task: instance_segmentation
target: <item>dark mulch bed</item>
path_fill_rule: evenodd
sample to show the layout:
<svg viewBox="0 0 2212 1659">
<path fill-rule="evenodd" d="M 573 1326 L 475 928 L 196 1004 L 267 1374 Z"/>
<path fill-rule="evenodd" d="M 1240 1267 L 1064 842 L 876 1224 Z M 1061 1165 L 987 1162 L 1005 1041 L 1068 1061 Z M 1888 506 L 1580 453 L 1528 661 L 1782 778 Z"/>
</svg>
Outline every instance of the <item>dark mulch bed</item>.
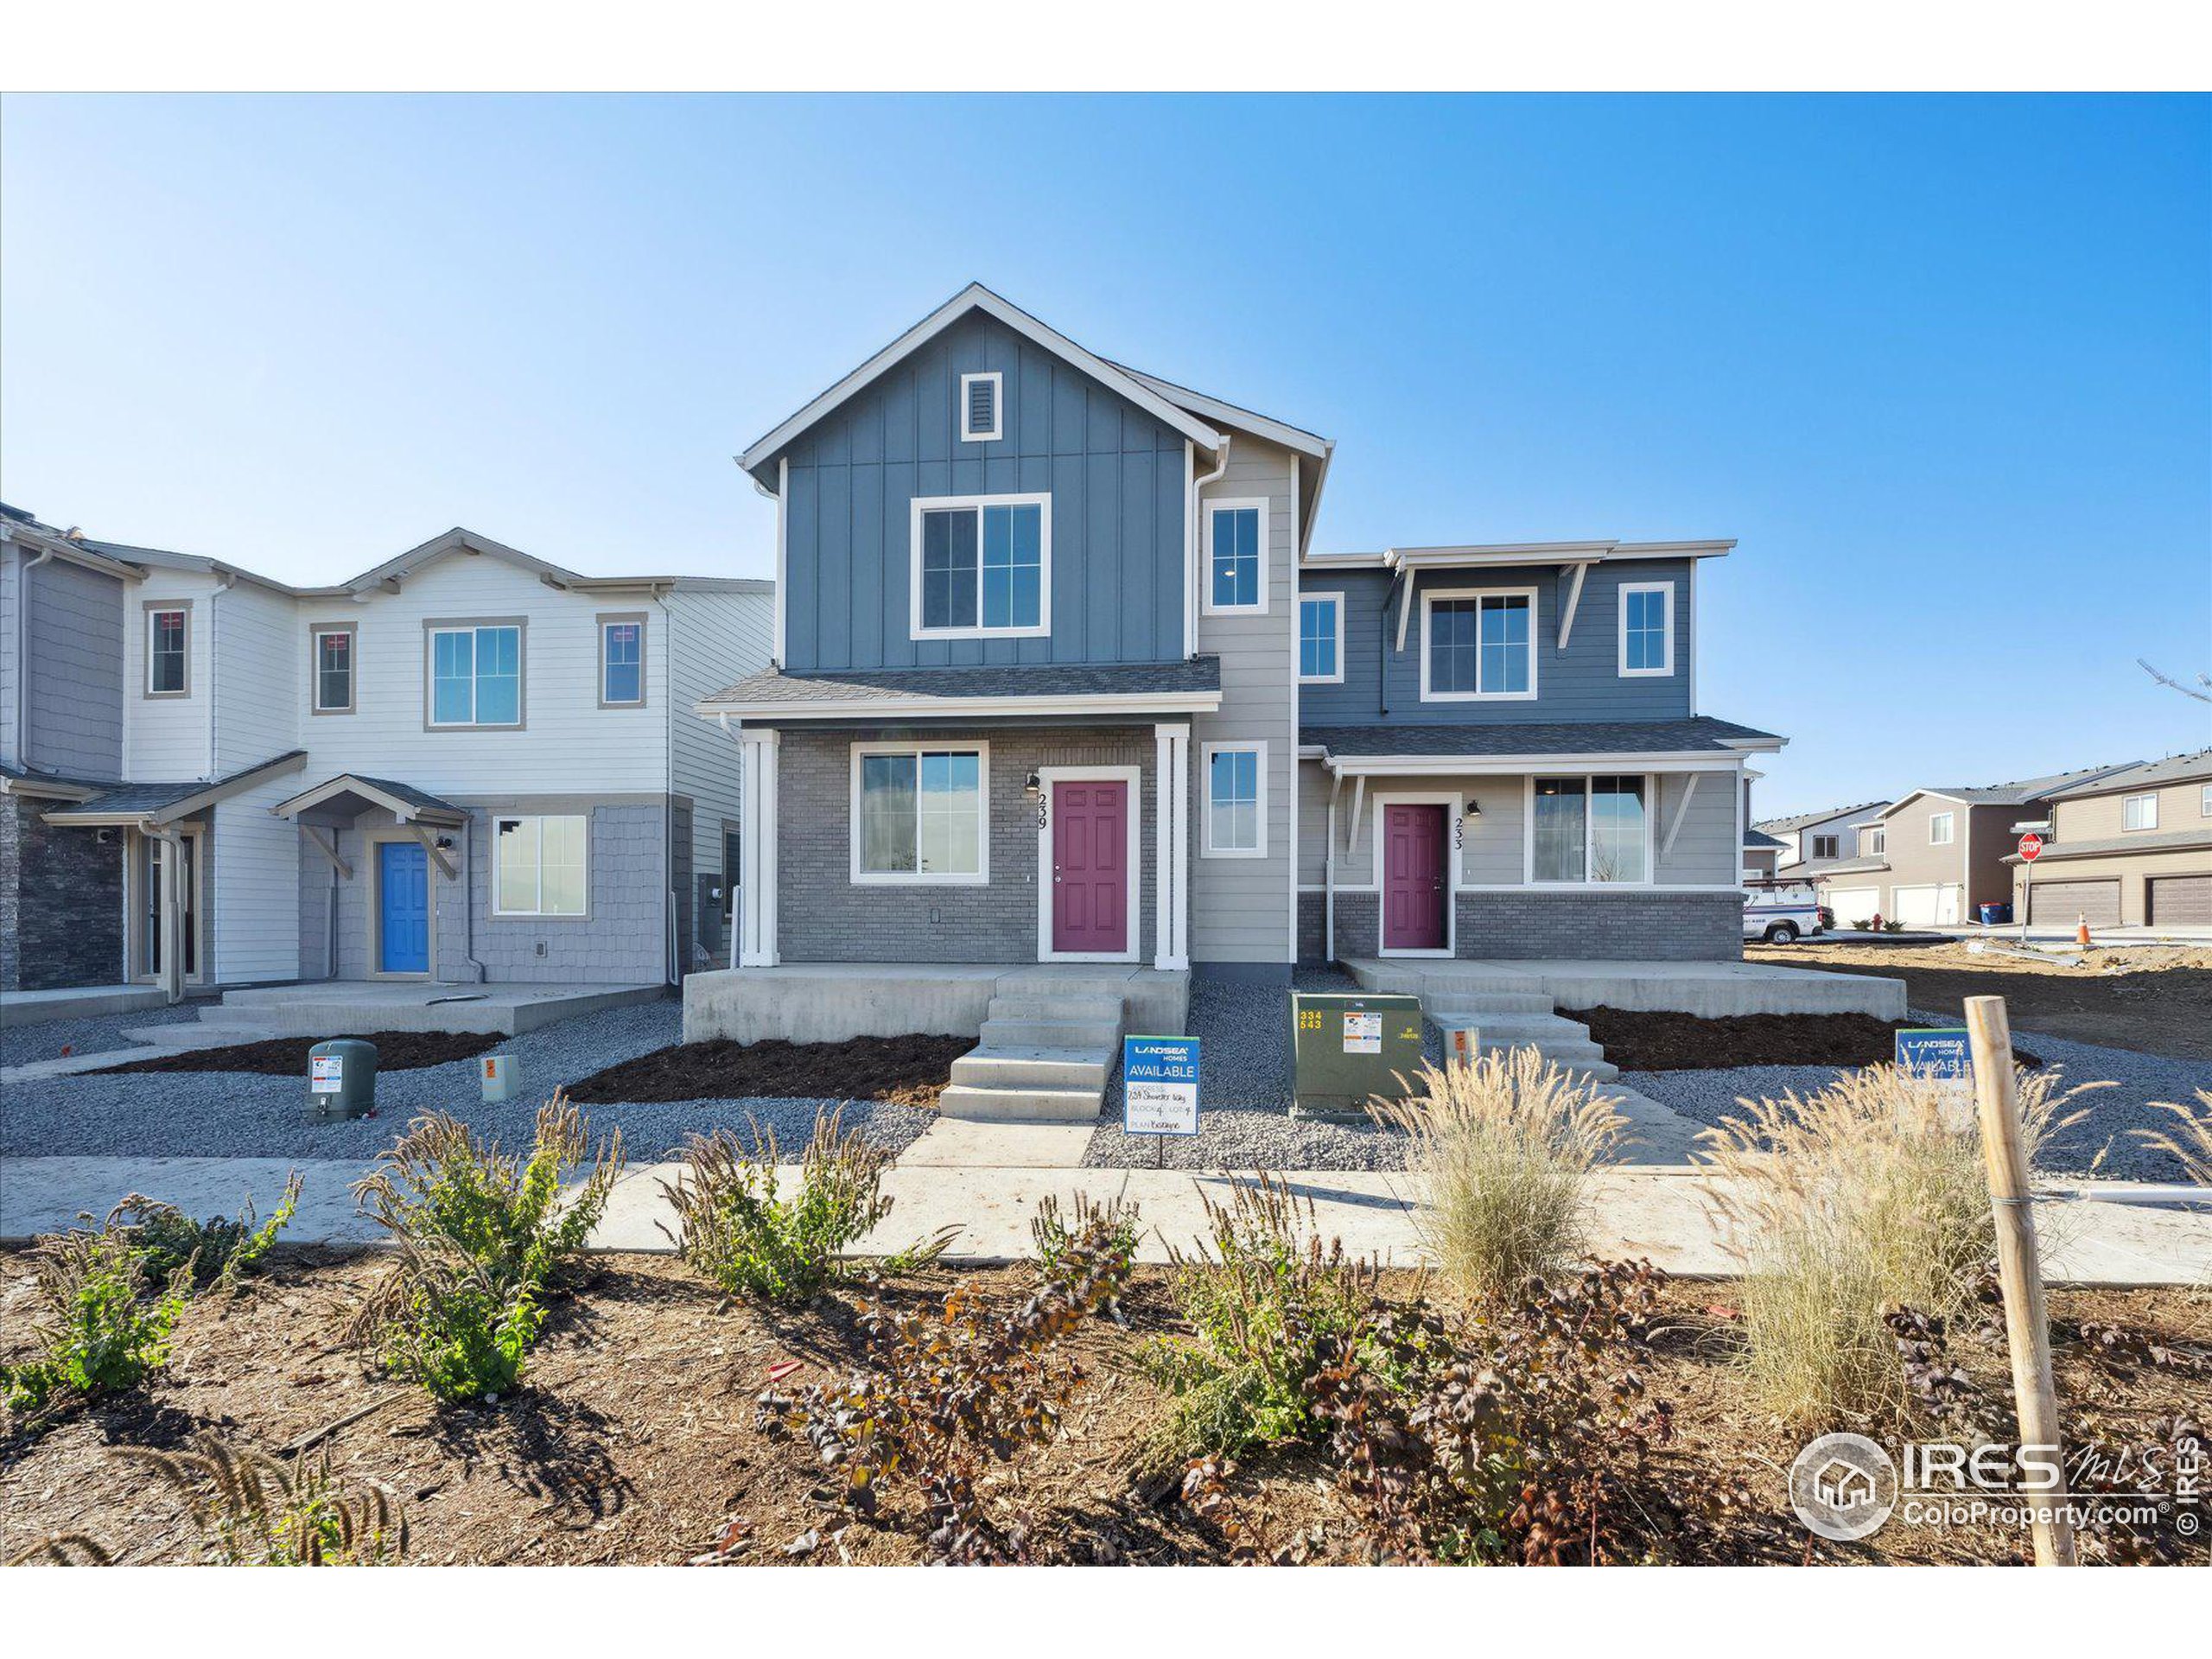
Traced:
<svg viewBox="0 0 2212 1659">
<path fill-rule="evenodd" d="M 1893 1062 L 1895 1032 L 1928 1028 L 1921 1021 L 1886 1020 L 1860 1014 L 1769 1014 L 1707 1017 L 1677 1012 L 1630 1011 L 1602 1007 L 1581 1010 L 1561 1010 L 1563 1017 L 1586 1024 L 1610 1061 L 1624 1071 L 1707 1070 L 1768 1065 L 1856 1066 Z M 2041 1058 L 2015 1046 L 2018 1063 L 2039 1069 Z"/>
<path fill-rule="evenodd" d="M 569 1086 L 569 1097 L 581 1103 L 655 1103 L 744 1098 L 868 1100 L 932 1110 L 948 1081 L 951 1061 L 976 1047 L 973 1038 L 914 1035 L 894 1038 L 859 1038 L 835 1044 L 799 1044 L 768 1039 L 745 1046 L 726 1039 L 672 1046 L 614 1065 Z"/>
<path fill-rule="evenodd" d="M 310 1047 L 327 1039 L 317 1037 L 277 1038 L 230 1046 L 180 1051 L 108 1067 L 95 1074 L 227 1071 L 305 1077 Z M 372 1042 L 377 1048 L 377 1069 L 381 1072 L 423 1068 L 474 1058 L 509 1040 L 504 1034 L 490 1033 L 409 1032 L 389 1031 L 369 1033 L 353 1039 Z"/>
</svg>

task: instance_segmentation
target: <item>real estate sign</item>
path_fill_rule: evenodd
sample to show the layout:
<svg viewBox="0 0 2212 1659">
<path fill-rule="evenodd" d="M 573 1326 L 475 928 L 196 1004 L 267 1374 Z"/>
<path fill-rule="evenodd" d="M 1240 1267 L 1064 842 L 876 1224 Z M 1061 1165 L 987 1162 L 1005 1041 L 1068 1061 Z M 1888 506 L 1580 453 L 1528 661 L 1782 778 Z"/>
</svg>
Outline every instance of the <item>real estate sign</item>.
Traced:
<svg viewBox="0 0 2212 1659">
<path fill-rule="evenodd" d="M 1895 1064 L 1916 1077 L 1931 1080 L 1938 1091 L 1943 1121 L 1949 1127 L 1962 1128 L 1973 1122 L 1974 1109 L 1973 1075 L 1969 1033 L 1964 1029 L 1897 1030 L 1894 1037 Z"/>
<path fill-rule="evenodd" d="M 1198 1132 L 1199 1039 L 1194 1037 L 1125 1036 L 1123 1057 L 1124 1130 L 1132 1135 L 1195 1136 Z"/>
</svg>

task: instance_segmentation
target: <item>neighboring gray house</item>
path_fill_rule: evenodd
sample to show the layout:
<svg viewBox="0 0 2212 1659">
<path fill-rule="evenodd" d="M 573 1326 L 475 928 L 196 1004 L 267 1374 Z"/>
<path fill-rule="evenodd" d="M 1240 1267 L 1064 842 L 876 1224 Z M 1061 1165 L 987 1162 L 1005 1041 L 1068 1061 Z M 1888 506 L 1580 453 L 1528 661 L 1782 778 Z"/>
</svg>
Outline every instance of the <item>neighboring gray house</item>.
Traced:
<svg viewBox="0 0 2212 1659">
<path fill-rule="evenodd" d="M 1125 963 L 1282 981 L 1295 962 L 1367 956 L 1736 957 L 1745 763 L 1783 740 L 1698 711 L 1696 572 L 1729 542 L 1518 543 L 1317 556 L 1309 547 L 1334 444 L 1313 433 L 1103 359 L 980 286 L 969 287 L 752 445 L 740 462 L 779 508 L 775 662 L 697 704 L 739 737 L 747 763 L 745 918 L 740 964 Z"/>
</svg>

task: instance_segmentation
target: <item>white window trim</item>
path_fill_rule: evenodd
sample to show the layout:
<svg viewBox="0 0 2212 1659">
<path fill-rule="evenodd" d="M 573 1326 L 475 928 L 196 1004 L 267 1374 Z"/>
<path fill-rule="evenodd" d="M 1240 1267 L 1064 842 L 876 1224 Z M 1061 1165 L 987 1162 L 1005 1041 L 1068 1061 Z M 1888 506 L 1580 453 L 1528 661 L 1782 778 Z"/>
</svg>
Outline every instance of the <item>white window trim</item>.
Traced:
<svg viewBox="0 0 2212 1659">
<path fill-rule="evenodd" d="M 1618 590 L 1618 673 L 1620 677 L 1672 677 L 1675 670 L 1675 583 L 1670 582 L 1623 583 Z M 1629 596 L 1639 593 L 1659 593 L 1666 595 L 1663 665 L 1654 668 L 1630 668 L 1629 662 Z"/>
<path fill-rule="evenodd" d="M 1341 590 L 1300 592 L 1298 596 L 1298 641 L 1300 671 L 1298 677 L 1300 683 L 1343 683 L 1344 677 L 1344 630 L 1345 595 Z M 1310 676 L 1303 673 L 1303 607 L 1307 601 L 1329 601 L 1333 607 L 1334 624 L 1333 658 L 1336 672 L 1327 675 Z"/>
<path fill-rule="evenodd" d="M 1535 806 L 1539 774 L 1529 773 L 1524 785 L 1523 870 L 1525 885 L 1546 890 L 1630 891 L 1656 887 L 1659 850 L 1656 839 L 1660 805 L 1657 774 L 1617 770 L 1582 772 L 1545 769 L 1541 775 L 1543 779 L 1579 778 L 1585 785 L 1584 874 L 1580 880 L 1560 881 L 1540 879 L 1534 874 L 1535 840 Z M 1595 838 L 1591 823 L 1591 781 L 1598 777 L 1640 777 L 1644 789 L 1646 876 L 1637 881 L 1598 881 L 1590 875 Z"/>
<path fill-rule="evenodd" d="M 1264 741 L 1224 741 L 1200 745 L 1199 779 L 1203 817 L 1200 856 L 1211 859 L 1265 859 L 1268 855 L 1268 744 Z M 1250 752 L 1255 753 L 1255 812 L 1256 845 L 1250 849 L 1216 849 L 1213 830 L 1214 804 L 1211 788 L 1211 760 L 1217 752 Z"/>
<path fill-rule="evenodd" d="M 1370 828 L 1367 842 L 1375 849 L 1368 865 L 1371 879 L 1365 888 L 1338 887 L 1338 893 L 1372 893 L 1375 896 L 1375 954 L 1379 957 L 1424 957 L 1444 960 L 1459 954 L 1459 893 L 1473 890 L 1462 885 L 1459 855 L 1467 844 L 1467 798 L 1465 791 L 1412 790 L 1381 790 L 1368 798 Z M 1392 806 L 1441 806 L 1445 815 L 1444 947 L 1441 950 L 1420 950 L 1406 945 L 1384 945 L 1382 892 L 1389 884 L 1390 872 L 1383 868 L 1385 810 Z"/>
<path fill-rule="evenodd" d="M 493 914 L 496 917 L 560 922 L 587 922 L 592 919 L 591 891 L 591 814 L 588 812 L 496 813 L 490 816 L 491 843 L 490 854 Z M 552 818 L 576 818 L 583 825 L 583 861 L 582 869 L 584 906 L 577 912 L 548 912 L 543 909 L 543 823 Z M 500 840 L 499 825 L 504 823 L 534 823 L 538 827 L 537 890 L 538 908 L 512 910 L 501 905 L 499 855 Z"/>
<path fill-rule="evenodd" d="M 1421 597 L 1420 636 L 1420 700 L 1425 702 L 1534 701 L 1538 696 L 1540 603 L 1536 587 L 1465 588 L 1424 590 Z M 1529 689 L 1524 692 L 1492 692 L 1480 690 L 1481 655 L 1478 626 L 1478 690 L 1439 692 L 1431 689 L 1431 607 L 1435 601 L 1522 596 L 1529 601 Z"/>
<path fill-rule="evenodd" d="M 855 742 L 850 748 L 849 785 L 849 870 L 853 885 L 925 887 L 980 887 L 990 884 L 991 806 L 989 743 L 982 740 L 921 741 Z M 972 753 L 978 756 L 979 870 L 970 874 L 928 872 L 869 872 L 861 868 L 861 764 L 865 755 L 902 754 L 917 756 L 917 861 L 918 865 L 919 799 L 918 756 L 929 753 Z"/>
<path fill-rule="evenodd" d="M 1270 502 L 1265 498 L 1226 498 L 1205 501 L 1201 544 L 1202 613 L 1210 616 L 1264 616 L 1269 609 L 1268 574 L 1271 532 Z M 1249 604 L 1217 605 L 1212 597 L 1215 586 L 1213 580 L 1214 518 L 1219 512 L 1252 511 L 1257 513 L 1255 603 Z"/>
<path fill-rule="evenodd" d="M 1052 510 L 1050 493 L 914 497 L 910 506 L 910 638 L 918 640 L 1041 638 L 1050 636 L 1052 611 Z M 989 627 L 981 625 L 982 582 L 981 512 L 988 506 L 1033 505 L 1039 507 L 1039 548 L 1040 565 L 1039 622 L 1035 626 Z M 925 628 L 923 622 L 923 520 L 925 512 L 974 509 L 977 513 L 977 625 Z"/>
<path fill-rule="evenodd" d="M 2200 804 L 2200 817 L 2212 817 L 2212 784 L 2207 784 L 2201 786 Z"/>
<path fill-rule="evenodd" d="M 2126 796 L 2122 802 L 2122 833 L 2142 833 L 2157 831 L 2159 823 L 2159 795 L 2155 791 Z M 2147 822 L 2132 825 L 2127 821 L 2128 809 L 2140 802 L 2149 802 Z"/>
<path fill-rule="evenodd" d="M 1950 845 L 1955 841 L 1955 818 L 1953 810 L 1930 814 L 1929 823 L 1929 845 Z M 1942 830 L 1941 834 L 1937 834 L 1939 827 Z"/>
<path fill-rule="evenodd" d="M 1058 784 L 1120 781 L 1127 785 L 1128 854 L 1124 869 L 1126 950 L 1119 952 L 1066 952 L 1052 949 L 1052 882 L 1039 880 L 1038 959 L 1041 962 L 1139 962 L 1141 924 L 1139 900 L 1142 874 L 1142 804 L 1141 768 L 1135 766 L 1044 766 L 1038 768 L 1046 810 L 1038 821 L 1038 871 L 1052 868 L 1053 827 L 1058 810 L 1053 792 Z"/>
<path fill-rule="evenodd" d="M 146 601 L 143 608 L 143 668 L 142 694 L 147 699 L 190 698 L 192 692 L 192 605 L 190 601 Z M 156 690 L 153 683 L 157 619 L 169 613 L 182 617 L 181 684 L 172 690 Z"/>
<path fill-rule="evenodd" d="M 961 442 L 998 442 L 1003 435 L 1003 372 L 988 372 L 963 374 L 959 378 L 959 416 Z M 993 423 L 989 430 L 976 430 L 969 424 L 971 408 L 969 387 L 976 382 L 988 382 L 992 386 L 992 408 Z"/>
<path fill-rule="evenodd" d="M 1860 837 L 1862 856 L 1885 856 L 1886 853 L 1886 826 L 1876 826 L 1863 831 Z"/>
<path fill-rule="evenodd" d="M 648 702 L 647 667 L 649 618 L 647 613 L 601 613 L 597 618 L 597 707 L 602 709 L 632 709 L 646 708 Z M 620 626 L 634 626 L 638 632 L 638 696 L 632 699 L 613 700 L 607 696 L 607 675 L 611 664 L 608 654 L 608 630 Z"/>
</svg>

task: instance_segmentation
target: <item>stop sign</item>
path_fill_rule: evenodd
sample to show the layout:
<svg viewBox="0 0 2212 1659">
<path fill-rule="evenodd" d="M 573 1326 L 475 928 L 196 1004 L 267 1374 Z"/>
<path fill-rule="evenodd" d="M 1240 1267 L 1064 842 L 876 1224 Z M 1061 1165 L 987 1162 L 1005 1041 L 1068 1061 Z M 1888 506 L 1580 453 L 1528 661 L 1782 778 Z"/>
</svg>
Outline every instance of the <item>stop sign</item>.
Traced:
<svg viewBox="0 0 2212 1659">
<path fill-rule="evenodd" d="M 2044 844 L 2041 836 L 2031 831 L 2021 837 L 2018 848 L 2018 855 L 2024 861 L 2033 862 L 2039 855 Z"/>
</svg>

